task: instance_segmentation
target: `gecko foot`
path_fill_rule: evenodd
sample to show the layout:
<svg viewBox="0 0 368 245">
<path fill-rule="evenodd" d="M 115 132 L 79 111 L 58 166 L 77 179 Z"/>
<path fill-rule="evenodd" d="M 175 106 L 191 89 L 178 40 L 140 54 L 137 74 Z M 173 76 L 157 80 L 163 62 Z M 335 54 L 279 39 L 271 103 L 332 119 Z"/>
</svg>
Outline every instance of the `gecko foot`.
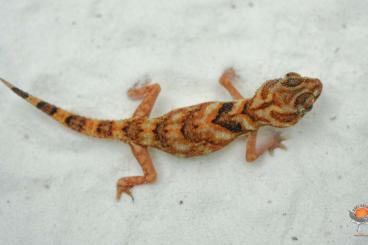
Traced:
<svg viewBox="0 0 368 245">
<path fill-rule="evenodd" d="M 119 180 L 117 184 L 116 199 L 118 201 L 120 200 L 122 195 L 125 193 L 130 196 L 133 202 L 134 202 L 134 198 L 130 189 L 135 185 L 132 185 L 130 184 L 123 178 Z"/>
<path fill-rule="evenodd" d="M 131 99 L 136 100 L 143 98 L 147 93 L 150 89 L 151 85 L 150 87 L 151 79 L 147 77 L 142 81 L 138 81 L 127 91 L 128 95 Z"/>
<path fill-rule="evenodd" d="M 287 148 L 282 142 L 286 140 L 286 138 L 282 136 L 280 132 L 276 132 L 271 138 L 269 144 L 268 150 L 271 155 L 272 155 L 274 150 L 278 148 L 285 150 L 287 150 Z"/>
<path fill-rule="evenodd" d="M 243 99 L 244 98 L 241 94 L 235 87 L 233 84 L 233 80 L 239 80 L 239 76 L 238 76 L 233 68 L 229 68 L 225 70 L 221 77 L 220 76 L 219 82 L 230 94 L 233 98 L 235 100 Z"/>
<path fill-rule="evenodd" d="M 232 83 L 233 80 L 235 79 L 239 79 L 239 75 L 237 75 L 234 69 L 235 68 L 230 67 L 225 70 L 220 79 L 220 83 L 225 87 Z"/>
</svg>

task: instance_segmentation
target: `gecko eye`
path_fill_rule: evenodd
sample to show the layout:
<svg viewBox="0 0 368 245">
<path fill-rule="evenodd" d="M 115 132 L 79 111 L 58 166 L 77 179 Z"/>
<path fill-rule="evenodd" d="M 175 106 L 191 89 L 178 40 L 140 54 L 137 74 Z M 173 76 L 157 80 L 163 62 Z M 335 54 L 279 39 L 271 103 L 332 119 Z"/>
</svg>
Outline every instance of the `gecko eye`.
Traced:
<svg viewBox="0 0 368 245">
<path fill-rule="evenodd" d="M 292 77 L 301 77 L 300 74 L 294 72 L 290 72 L 286 74 L 285 77 L 289 78 Z"/>
<path fill-rule="evenodd" d="M 303 81 L 303 80 L 299 78 L 301 77 L 295 77 L 291 76 L 293 77 L 288 77 L 283 81 L 280 83 L 284 86 L 289 87 L 295 87 L 301 84 Z"/>
</svg>

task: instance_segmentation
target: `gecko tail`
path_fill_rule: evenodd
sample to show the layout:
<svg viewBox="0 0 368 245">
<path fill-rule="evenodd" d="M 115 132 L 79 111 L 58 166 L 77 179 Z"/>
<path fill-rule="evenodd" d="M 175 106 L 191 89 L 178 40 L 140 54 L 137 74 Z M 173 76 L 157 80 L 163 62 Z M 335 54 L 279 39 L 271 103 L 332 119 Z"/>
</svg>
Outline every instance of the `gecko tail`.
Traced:
<svg viewBox="0 0 368 245">
<path fill-rule="evenodd" d="M 46 114 L 50 116 L 55 120 L 69 128 L 85 135 L 94 137 L 112 139 L 119 139 L 123 141 L 127 141 L 128 140 L 124 133 L 124 129 L 129 122 L 129 119 L 123 120 L 102 120 L 89 118 L 72 113 L 51 104 L 36 97 L 31 95 L 24 91 L 18 88 L 8 81 L 0 77 L 0 81 L 6 86 L 10 89 L 16 94 Z"/>
</svg>

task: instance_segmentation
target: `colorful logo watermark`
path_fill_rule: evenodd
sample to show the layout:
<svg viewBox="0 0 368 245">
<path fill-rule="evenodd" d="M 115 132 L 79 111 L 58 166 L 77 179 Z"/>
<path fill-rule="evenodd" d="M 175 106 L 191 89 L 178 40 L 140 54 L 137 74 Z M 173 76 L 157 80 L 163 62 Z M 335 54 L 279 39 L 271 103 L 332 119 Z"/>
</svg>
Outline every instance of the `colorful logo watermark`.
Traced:
<svg viewBox="0 0 368 245">
<path fill-rule="evenodd" d="M 349 210 L 349 215 L 352 220 L 353 223 L 357 224 L 357 228 L 355 236 L 368 236 L 368 233 L 364 233 L 360 231 L 361 225 L 367 225 L 368 223 L 368 203 L 364 204 L 362 204 L 358 205 L 351 210 Z"/>
</svg>

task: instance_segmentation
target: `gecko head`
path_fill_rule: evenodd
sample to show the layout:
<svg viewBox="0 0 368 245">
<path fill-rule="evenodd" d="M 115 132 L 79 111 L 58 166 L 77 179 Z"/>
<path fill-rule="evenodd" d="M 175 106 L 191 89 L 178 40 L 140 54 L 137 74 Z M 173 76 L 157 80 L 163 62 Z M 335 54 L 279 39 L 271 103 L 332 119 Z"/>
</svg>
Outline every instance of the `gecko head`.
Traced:
<svg viewBox="0 0 368 245">
<path fill-rule="evenodd" d="M 277 127 L 287 127 L 296 124 L 308 112 L 312 109 L 314 104 L 322 92 L 322 84 L 320 80 L 315 78 L 303 77 L 296 73 L 291 72 L 286 74 L 283 78 L 267 81 L 264 83 L 253 98 L 250 109 L 261 123 Z"/>
</svg>

